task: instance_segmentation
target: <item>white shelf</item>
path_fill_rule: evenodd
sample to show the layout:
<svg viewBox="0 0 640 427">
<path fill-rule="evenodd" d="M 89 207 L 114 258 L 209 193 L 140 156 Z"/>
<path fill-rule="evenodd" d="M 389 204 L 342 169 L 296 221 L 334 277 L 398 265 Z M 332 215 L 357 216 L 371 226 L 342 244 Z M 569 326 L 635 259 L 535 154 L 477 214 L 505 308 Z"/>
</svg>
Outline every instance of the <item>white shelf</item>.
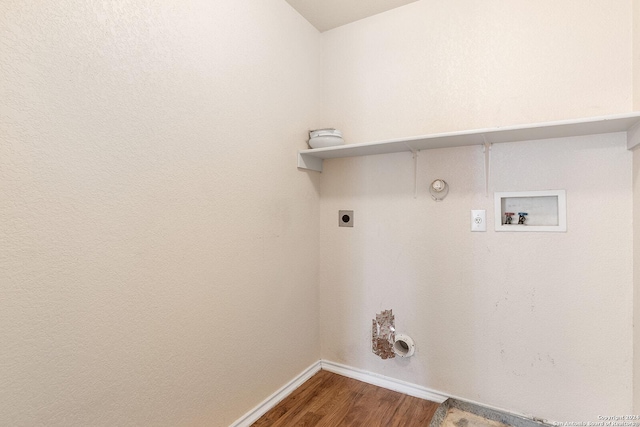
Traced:
<svg viewBox="0 0 640 427">
<path fill-rule="evenodd" d="M 302 169 L 321 171 L 324 159 L 419 151 L 429 149 L 465 146 L 555 138 L 619 132 L 627 132 L 627 145 L 630 149 L 640 144 L 640 111 L 632 113 L 580 119 L 512 126 L 435 134 L 366 143 L 350 144 L 334 147 L 302 150 L 298 151 L 298 167 Z"/>
</svg>

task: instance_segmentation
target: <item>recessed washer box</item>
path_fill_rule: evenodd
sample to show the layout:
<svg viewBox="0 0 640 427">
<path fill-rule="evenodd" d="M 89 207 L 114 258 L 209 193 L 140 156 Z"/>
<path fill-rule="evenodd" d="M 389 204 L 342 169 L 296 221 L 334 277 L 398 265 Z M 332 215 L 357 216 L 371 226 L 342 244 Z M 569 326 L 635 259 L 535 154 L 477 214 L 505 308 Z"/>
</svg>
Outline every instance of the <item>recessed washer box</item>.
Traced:
<svg viewBox="0 0 640 427">
<path fill-rule="evenodd" d="M 509 192 L 495 192 L 495 231 L 526 232 L 567 232 L 566 190 L 545 190 L 543 191 Z M 511 216 L 511 223 L 509 223 L 509 216 Z"/>
</svg>

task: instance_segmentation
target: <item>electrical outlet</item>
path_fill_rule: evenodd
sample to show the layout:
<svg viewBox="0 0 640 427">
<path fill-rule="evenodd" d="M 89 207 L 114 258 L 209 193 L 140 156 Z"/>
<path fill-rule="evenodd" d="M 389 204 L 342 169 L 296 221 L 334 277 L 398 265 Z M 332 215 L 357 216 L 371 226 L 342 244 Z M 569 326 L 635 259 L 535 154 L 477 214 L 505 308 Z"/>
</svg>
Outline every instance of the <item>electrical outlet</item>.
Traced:
<svg viewBox="0 0 640 427">
<path fill-rule="evenodd" d="M 471 210 L 471 231 L 476 232 L 486 232 L 486 210 Z"/>
<path fill-rule="evenodd" d="M 354 217 L 353 211 L 351 210 L 339 210 L 339 227 L 353 227 Z"/>
</svg>

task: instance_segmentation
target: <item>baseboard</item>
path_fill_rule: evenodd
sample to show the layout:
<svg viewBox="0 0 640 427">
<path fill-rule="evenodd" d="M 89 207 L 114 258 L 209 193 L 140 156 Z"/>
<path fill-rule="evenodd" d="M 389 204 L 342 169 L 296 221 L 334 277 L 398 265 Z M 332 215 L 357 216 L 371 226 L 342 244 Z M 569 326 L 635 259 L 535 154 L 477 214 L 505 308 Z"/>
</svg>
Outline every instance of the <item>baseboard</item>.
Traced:
<svg viewBox="0 0 640 427">
<path fill-rule="evenodd" d="M 512 415 L 532 419 L 536 421 L 544 421 L 553 425 L 553 422 L 535 417 L 530 414 L 521 413 L 494 406 L 453 395 L 445 394 L 441 392 L 411 383 L 399 380 L 356 368 L 325 360 L 320 360 L 321 369 L 364 382 L 398 392 L 438 403 L 441 403 L 450 398 L 506 413 Z"/>
<path fill-rule="evenodd" d="M 230 427 L 249 427 L 263 415 L 270 410 L 320 370 L 324 370 L 384 388 L 419 398 L 439 403 L 443 402 L 449 397 L 470 403 L 501 411 L 513 415 L 536 419 L 530 415 L 515 412 L 454 396 L 447 395 L 431 389 L 411 383 L 330 361 L 320 360 L 310 366 L 250 411 L 233 423 Z"/>
<path fill-rule="evenodd" d="M 321 369 L 387 389 L 399 392 L 404 394 L 439 403 L 444 402 L 449 396 L 443 394 L 425 387 L 359 369 L 326 360 L 320 360 Z"/>
<path fill-rule="evenodd" d="M 275 406 L 315 374 L 321 370 L 321 361 L 317 361 L 262 402 L 233 423 L 230 427 L 249 427 L 263 415 Z"/>
</svg>

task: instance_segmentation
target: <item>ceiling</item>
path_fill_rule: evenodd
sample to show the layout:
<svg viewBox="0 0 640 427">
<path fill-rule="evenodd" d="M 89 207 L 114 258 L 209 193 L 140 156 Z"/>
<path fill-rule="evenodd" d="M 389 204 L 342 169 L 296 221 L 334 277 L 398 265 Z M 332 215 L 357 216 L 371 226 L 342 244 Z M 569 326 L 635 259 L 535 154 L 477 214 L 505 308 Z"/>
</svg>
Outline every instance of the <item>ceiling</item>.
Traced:
<svg viewBox="0 0 640 427">
<path fill-rule="evenodd" d="M 322 33 L 323 32 L 367 17 L 396 8 L 417 0 L 285 0 Z"/>
</svg>

